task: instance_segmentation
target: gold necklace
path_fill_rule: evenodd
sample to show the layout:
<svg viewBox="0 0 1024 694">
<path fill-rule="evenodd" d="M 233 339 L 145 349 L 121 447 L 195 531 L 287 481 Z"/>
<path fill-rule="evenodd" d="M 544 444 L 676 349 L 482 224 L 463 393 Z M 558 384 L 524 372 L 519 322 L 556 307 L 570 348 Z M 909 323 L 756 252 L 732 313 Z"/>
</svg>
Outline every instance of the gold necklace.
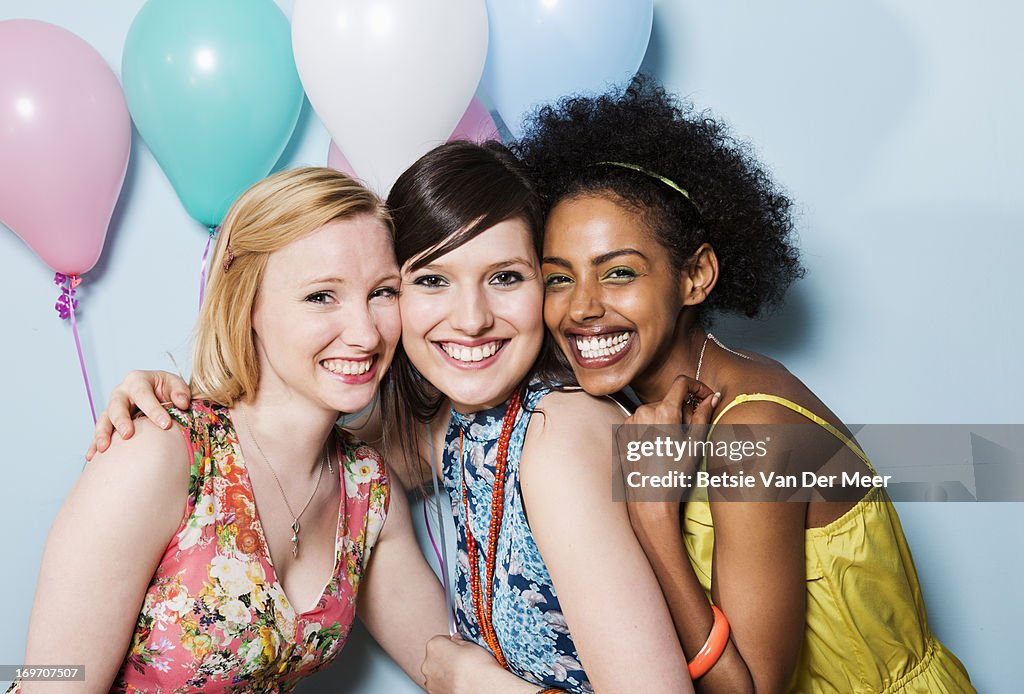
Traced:
<svg viewBox="0 0 1024 694">
<path fill-rule="evenodd" d="M 326 448 L 322 459 L 316 483 L 314 489 L 298 514 L 294 512 L 288 500 L 282 485 L 273 467 L 254 434 L 247 418 L 240 408 L 239 413 L 250 437 L 264 460 L 278 487 L 287 509 L 294 519 L 291 525 L 293 532 L 291 539 L 293 557 L 298 558 L 299 547 L 300 518 L 308 507 L 317 492 L 321 482 L 325 464 L 329 464 L 329 457 Z"/>
</svg>

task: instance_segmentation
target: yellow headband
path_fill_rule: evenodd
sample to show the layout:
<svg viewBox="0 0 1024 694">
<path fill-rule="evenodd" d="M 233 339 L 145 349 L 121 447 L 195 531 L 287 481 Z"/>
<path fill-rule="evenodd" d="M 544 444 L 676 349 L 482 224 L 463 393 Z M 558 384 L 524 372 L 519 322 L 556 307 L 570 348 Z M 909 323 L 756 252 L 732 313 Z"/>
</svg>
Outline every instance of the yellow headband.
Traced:
<svg viewBox="0 0 1024 694">
<path fill-rule="evenodd" d="M 700 210 L 695 203 L 687 190 L 683 188 L 674 181 L 661 175 L 634 164 L 614 161 L 601 161 L 593 163 L 593 166 L 613 166 L 632 170 L 643 174 L 668 186 L 685 197 L 699 214 Z"/>
</svg>

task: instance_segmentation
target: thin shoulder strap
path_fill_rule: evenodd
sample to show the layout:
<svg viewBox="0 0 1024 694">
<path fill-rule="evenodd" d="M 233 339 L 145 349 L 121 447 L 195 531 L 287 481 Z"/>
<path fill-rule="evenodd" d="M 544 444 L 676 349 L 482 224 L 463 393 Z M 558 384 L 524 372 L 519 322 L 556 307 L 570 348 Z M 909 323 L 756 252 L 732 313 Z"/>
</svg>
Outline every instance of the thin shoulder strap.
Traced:
<svg viewBox="0 0 1024 694">
<path fill-rule="evenodd" d="M 866 464 L 870 467 L 870 462 L 867 456 L 857 444 L 834 426 L 816 414 L 794 402 L 776 395 L 760 393 L 742 394 L 735 397 L 718 415 L 712 424 L 711 431 L 728 411 L 739 405 L 748 402 L 771 402 L 787 408 L 801 415 L 822 427 L 842 442 Z"/>
</svg>

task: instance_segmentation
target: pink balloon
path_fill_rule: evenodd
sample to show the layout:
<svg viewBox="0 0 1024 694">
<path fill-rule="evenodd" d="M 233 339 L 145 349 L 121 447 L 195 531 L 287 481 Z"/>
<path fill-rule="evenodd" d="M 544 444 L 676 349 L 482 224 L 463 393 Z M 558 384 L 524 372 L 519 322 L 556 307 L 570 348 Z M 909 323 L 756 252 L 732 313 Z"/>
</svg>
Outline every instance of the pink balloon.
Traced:
<svg viewBox="0 0 1024 694">
<path fill-rule="evenodd" d="M 357 176 L 347 159 L 333 140 L 332 140 L 329 147 L 327 166 L 346 174 L 353 178 L 357 178 Z"/>
<path fill-rule="evenodd" d="M 100 257 L 106 233 L 126 172 L 131 142 L 130 118 L 120 84 L 110 67 L 88 43 L 69 31 L 41 21 L 19 19 L 0 21 L 0 220 L 21 237 L 48 266 L 67 275 L 80 275 L 91 269 Z"/>
<path fill-rule="evenodd" d="M 455 128 L 448 140 L 467 140 L 479 143 L 492 140 L 500 141 L 500 136 L 496 125 L 488 111 L 478 98 L 474 97 L 465 113 Z"/>
<path fill-rule="evenodd" d="M 466 140 L 481 143 L 492 140 L 501 142 L 497 126 L 487 109 L 475 96 L 449 138 L 449 141 L 458 140 Z M 358 177 L 351 165 L 336 143 L 332 140 L 329 147 L 327 165 L 354 178 Z"/>
</svg>

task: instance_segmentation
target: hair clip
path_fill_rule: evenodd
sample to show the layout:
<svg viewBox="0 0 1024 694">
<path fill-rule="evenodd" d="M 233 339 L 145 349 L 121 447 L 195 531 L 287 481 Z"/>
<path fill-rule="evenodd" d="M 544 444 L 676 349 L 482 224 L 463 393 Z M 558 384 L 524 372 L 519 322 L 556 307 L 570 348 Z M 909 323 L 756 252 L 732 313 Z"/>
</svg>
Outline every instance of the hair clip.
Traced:
<svg viewBox="0 0 1024 694">
<path fill-rule="evenodd" d="M 225 258 L 223 262 L 223 268 L 224 272 L 227 272 L 234 259 L 234 255 L 232 247 L 228 245 L 225 252 Z"/>
</svg>

